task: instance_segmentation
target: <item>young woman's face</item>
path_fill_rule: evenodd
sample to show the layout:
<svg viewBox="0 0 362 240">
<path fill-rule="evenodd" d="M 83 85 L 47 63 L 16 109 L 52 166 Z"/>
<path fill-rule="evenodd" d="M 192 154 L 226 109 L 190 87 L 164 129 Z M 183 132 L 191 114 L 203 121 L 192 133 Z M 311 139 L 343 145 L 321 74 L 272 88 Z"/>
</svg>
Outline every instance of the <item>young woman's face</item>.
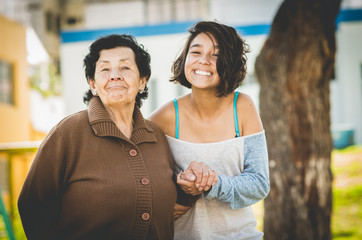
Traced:
<svg viewBox="0 0 362 240">
<path fill-rule="evenodd" d="M 220 78 L 218 74 L 216 64 L 217 62 L 219 49 L 216 41 L 212 35 L 208 35 L 204 33 L 199 33 L 192 41 L 189 48 L 186 59 L 184 72 L 187 80 L 192 84 L 192 88 L 198 88 L 203 89 L 216 88 L 220 82 Z"/>
<path fill-rule="evenodd" d="M 99 96 L 103 104 L 107 106 L 114 104 L 124 103 L 125 104 L 134 104 L 136 96 L 140 88 L 142 90 L 145 88 L 146 78 L 140 78 L 140 74 L 135 60 L 135 56 L 133 50 L 127 47 L 115 47 L 117 48 L 101 50 L 99 59 L 96 63 L 94 79 L 89 81 L 91 89 L 96 89 Z"/>
</svg>

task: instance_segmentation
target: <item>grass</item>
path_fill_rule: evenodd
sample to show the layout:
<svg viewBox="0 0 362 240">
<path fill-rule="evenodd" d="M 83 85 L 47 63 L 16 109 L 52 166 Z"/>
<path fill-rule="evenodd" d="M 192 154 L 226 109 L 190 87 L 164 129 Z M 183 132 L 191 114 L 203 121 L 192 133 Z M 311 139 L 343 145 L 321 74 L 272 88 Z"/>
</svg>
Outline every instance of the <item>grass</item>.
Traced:
<svg viewBox="0 0 362 240">
<path fill-rule="evenodd" d="M 362 146 L 353 146 L 340 150 L 334 150 L 332 156 L 332 170 L 334 174 L 333 202 L 332 225 L 333 240 L 358 240 L 362 239 L 362 159 Z"/>
<path fill-rule="evenodd" d="M 354 186 L 343 189 L 336 189 L 333 191 L 334 209 L 333 208 L 334 213 L 332 219 L 332 227 L 333 239 L 344 240 L 346 239 L 351 240 L 358 240 L 362 239 L 362 218 L 361 220 L 362 214 L 361 200 L 362 198 L 362 185 Z"/>
</svg>

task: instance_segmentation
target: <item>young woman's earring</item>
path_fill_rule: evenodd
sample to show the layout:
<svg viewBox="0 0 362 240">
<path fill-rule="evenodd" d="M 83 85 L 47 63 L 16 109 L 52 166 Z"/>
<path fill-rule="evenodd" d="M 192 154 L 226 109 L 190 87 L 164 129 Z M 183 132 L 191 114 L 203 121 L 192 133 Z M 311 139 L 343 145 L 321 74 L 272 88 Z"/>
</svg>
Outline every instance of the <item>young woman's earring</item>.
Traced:
<svg viewBox="0 0 362 240">
<path fill-rule="evenodd" d="M 139 89 L 138 92 L 139 94 L 143 94 L 144 92 L 144 90 Z"/>
<path fill-rule="evenodd" d="M 93 88 L 92 93 L 94 96 L 99 96 L 97 94 L 97 90 L 95 88 L 94 90 Z"/>
</svg>

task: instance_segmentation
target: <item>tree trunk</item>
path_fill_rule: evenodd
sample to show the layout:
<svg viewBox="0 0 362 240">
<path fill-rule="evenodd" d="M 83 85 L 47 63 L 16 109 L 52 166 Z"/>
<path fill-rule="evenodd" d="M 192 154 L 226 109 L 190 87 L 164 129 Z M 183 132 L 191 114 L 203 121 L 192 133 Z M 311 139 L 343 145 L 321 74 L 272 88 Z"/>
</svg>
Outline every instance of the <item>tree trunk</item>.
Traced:
<svg viewBox="0 0 362 240">
<path fill-rule="evenodd" d="M 330 166 L 332 143 L 330 124 L 330 95 L 329 91 L 330 79 L 333 72 L 335 56 L 335 20 L 340 7 L 340 0 L 285 0 L 281 5 L 273 21 L 270 34 L 256 60 L 255 66 L 256 74 L 260 84 L 260 112 L 266 133 L 269 154 L 271 191 L 265 200 L 264 231 L 265 235 L 264 239 L 292 240 L 331 239 L 332 185 L 333 178 Z"/>
</svg>

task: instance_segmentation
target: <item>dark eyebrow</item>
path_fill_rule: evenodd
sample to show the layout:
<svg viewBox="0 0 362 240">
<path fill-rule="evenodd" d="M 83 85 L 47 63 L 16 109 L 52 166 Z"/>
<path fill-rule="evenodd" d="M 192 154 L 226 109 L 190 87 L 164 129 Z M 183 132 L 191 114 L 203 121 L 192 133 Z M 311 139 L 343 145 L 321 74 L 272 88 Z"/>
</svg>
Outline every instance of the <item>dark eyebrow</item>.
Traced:
<svg viewBox="0 0 362 240">
<path fill-rule="evenodd" d="M 193 48 L 194 47 L 200 47 L 203 45 L 199 44 L 195 44 L 191 45 L 189 49 Z M 218 51 L 219 48 L 216 44 L 215 49 L 217 49 Z"/>
<path fill-rule="evenodd" d="M 201 47 L 201 44 L 194 44 L 190 46 L 190 49 L 194 47 Z"/>
<path fill-rule="evenodd" d="M 120 64 L 122 62 L 130 62 L 132 61 L 128 58 L 124 58 L 119 60 Z M 107 64 L 111 62 L 107 60 L 100 60 L 99 63 Z"/>
<path fill-rule="evenodd" d="M 119 62 L 128 62 L 126 61 L 131 62 L 131 59 L 129 58 L 122 58 L 124 59 L 120 59 Z"/>
</svg>

